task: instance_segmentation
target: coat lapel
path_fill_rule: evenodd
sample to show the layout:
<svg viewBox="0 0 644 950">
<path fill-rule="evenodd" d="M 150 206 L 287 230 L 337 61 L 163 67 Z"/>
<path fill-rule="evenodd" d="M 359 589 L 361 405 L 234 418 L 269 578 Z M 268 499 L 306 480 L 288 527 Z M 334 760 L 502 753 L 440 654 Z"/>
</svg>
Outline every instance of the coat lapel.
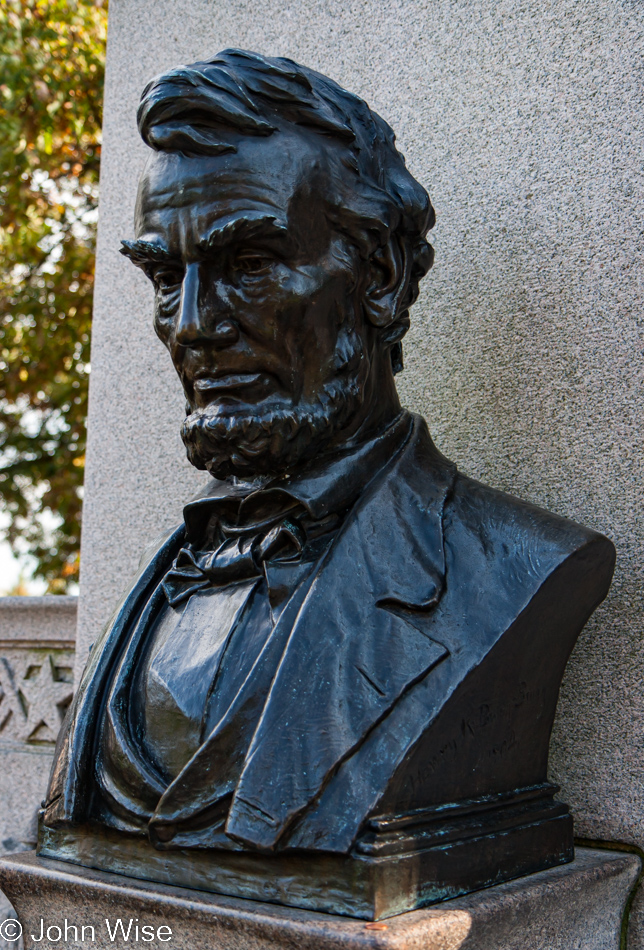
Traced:
<svg viewBox="0 0 644 950">
<path fill-rule="evenodd" d="M 91 735 L 97 723 L 97 713 L 122 646 L 157 582 L 159 574 L 165 571 L 175 556 L 185 536 L 184 524 L 150 546 L 148 555 L 143 557 L 138 572 L 97 641 L 93 646 L 78 688 L 60 733 L 54 759 L 43 818 L 44 824 L 53 825 L 59 822 L 85 819 L 84 809 L 87 803 L 88 768 L 93 764 L 94 742 Z"/>
<path fill-rule="evenodd" d="M 455 467 L 441 456 L 431 442 L 424 420 L 416 416 L 408 445 L 370 486 L 349 516 L 342 531 L 319 568 L 293 626 L 234 796 L 225 832 L 245 845 L 271 851 L 299 815 L 314 801 L 343 760 L 351 755 L 406 691 L 449 653 L 446 648 L 423 632 L 423 624 L 407 614 L 410 607 L 427 611 L 435 606 L 443 593 L 445 570 L 442 519 L 444 505 L 455 479 Z"/>
</svg>

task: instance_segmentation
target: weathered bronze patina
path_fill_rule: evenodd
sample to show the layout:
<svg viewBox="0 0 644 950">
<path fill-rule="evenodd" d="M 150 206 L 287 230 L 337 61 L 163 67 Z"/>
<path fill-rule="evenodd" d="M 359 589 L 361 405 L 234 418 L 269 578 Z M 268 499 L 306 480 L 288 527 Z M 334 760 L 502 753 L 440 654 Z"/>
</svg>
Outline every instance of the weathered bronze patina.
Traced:
<svg viewBox="0 0 644 950">
<path fill-rule="evenodd" d="M 164 73 L 144 90 L 138 126 L 152 153 L 139 187 L 135 236 L 122 250 L 154 282 L 156 332 L 169 351 L 188 400 L 183 436 L 191 462 L 214 478 L 185 509 L 185 522 L 155 547 L 93 651 L 61 736 L 41 824 L 40 853 L 136 876 L 363 917 L 380 918 L 572 859 L 572 820 L 547 779 L 548 745 L 563 670 L 578 633 L 609 588 L 615 549 L 603 536 L 469 479 L 435 449 L 423 419 L 401 408 L 395 386 L 411 306 L 434 255 L 425 237 L 435 218 L 426 190 L 408 173 L 389 126 L 358 99 L 321 75 L 284 60 L 228 50 L 212 60 Z"/>
</svg>

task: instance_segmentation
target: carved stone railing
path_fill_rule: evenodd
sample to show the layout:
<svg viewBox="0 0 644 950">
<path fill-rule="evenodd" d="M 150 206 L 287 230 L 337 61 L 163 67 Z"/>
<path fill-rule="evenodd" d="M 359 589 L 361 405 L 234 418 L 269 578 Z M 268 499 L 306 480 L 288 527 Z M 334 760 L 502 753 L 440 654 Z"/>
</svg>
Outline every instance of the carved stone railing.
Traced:
<svg viewBox="0 0 644 950">
<path fill-rule="evenodd" d="M 72 696 L 76 627 L 77 598 L 68 596 L 47 596 L 43 597 L 0 597 L 0 854 L 31 848 L 35 845 L 37 812 L 45 792 L 57 734 Z M 0 892 L 0 921 L 7 915 L 8 908 Z M 0 948 L 6 945 L 0 938 Z"/>
<path fill-rule="evenodd" d="M 0 597 L 0 853 L 32 846 L 35 839 L 35 816 L 44 793 L 57 734 L 72 696 L 77 602 L 76 597 L 51 596 L 47 597 Z"/>
</svg>

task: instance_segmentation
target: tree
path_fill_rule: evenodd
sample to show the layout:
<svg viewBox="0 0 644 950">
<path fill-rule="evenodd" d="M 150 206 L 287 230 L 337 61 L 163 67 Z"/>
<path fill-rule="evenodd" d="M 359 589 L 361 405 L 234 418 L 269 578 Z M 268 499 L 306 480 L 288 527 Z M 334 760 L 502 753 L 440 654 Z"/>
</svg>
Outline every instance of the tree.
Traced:
<svg viewBox="0 0 644 950">
<path fill-rule="evenodd" d="M 10 521 L 5 535 L 15 552 L 28 550 L 37 560 L 35 575 L 45 579 L 51 592 L 66 592 L 78 573 L 96 221 L 107 3 L 100 0 L 0 0 L 0 489 Z"/>
</svg>

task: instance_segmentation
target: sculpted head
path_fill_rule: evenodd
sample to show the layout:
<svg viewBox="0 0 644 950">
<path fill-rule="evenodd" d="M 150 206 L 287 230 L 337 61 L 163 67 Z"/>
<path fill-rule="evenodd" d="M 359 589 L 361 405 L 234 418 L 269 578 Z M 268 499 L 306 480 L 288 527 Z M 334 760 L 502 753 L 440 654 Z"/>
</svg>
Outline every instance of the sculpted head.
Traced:
<svg viewBox="0 0 644 950">
<path fill-rule="evenodd" d="M 188 413 L 182 432 L 191 463 L 219 477 L 277 475 L 289 472 L 309 458 L 374 434 L 400 411 L 393 375 L 402 367 L 401 345 L 420 280 L 431 266 L 434 253 L 424 237 L 435 221 L 427 192 L 409 174 L 389 126 L 362 101 L 323 76 L 285 59 L 270 59 L 230 49 L 209 62 L 180 67 L 153 80 L 143 92 L 137 120 L 142 137 L 153 150 L 140 183 L 136 211 L 136 240 L 123 242 L 123 252 L 149 276 L 155 288 L 155 330 L 168 349 L 184 389 Z"/>
</svg>

